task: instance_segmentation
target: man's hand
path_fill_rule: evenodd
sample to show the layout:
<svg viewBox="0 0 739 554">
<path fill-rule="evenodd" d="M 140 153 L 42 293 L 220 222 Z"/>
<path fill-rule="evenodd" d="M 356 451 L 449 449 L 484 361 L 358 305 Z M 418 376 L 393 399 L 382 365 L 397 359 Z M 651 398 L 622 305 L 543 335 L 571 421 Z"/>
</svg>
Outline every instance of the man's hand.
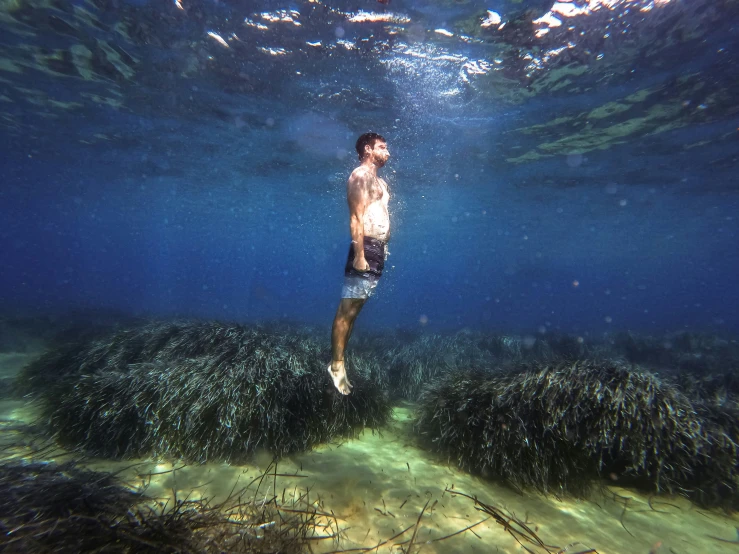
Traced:
<svg viewBox="0 0 739 554">
<path fill-rule="evenodd" d="M 364 255 L 357 254 L 354 259 L 353 266 L 356 271 L 363 272 L 369 271 L 370 267 L 364 256 Z"/>
</svg>

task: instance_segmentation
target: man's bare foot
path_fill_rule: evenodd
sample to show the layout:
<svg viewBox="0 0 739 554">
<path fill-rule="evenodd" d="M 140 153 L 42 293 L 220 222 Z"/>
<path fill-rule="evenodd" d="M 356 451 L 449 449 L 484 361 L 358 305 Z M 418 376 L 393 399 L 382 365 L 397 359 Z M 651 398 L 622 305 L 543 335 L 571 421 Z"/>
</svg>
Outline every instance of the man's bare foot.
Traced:
<svg viewBox="0 0 739 554">
<path fill-rule="evenodd" d="M 350 394 L 353 386 L 349 381 L 347 377 L 344 362 L 343 360 L 339 361 L 332 361 L 328 366 L 328 371 L 332 379 L 335 386 L 341 394 L 346 395 Z"/>
</svg>

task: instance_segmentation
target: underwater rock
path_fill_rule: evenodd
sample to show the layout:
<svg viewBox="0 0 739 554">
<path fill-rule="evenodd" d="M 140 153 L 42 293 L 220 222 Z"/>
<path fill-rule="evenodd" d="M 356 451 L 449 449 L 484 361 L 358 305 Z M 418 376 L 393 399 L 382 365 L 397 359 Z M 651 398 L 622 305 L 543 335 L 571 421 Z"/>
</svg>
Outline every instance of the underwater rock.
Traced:
<svg viewBox="0 0 739 554">
<path fill-rule="evenodd" d="M 116 458 L 151 454 L 176 456 L 199 461 L 244 459 L 260 448 L 268 449 L 278 456 L 307 449 L 339 437 L 348 436 L 365 426 L 379 427 L 389 419 L 390 407 L 384 392 L 368 374 L 373 366 L 359 359 L 349 360 L 349 371 L 355 388 L 348 397 L 337 394 L 325 371 L 326 347 L 311 337 L 295 332 L 278 332 L 217 323 L 171 322 L 155 323 L 121 331 L 100 339 L 53 351 L 24 368 L 18 378 L 19 386 L 42 400 L 43 415 L 61 443 L 97 455 Z"/>
<path fill-rule="evenodd" d="M 115 541 L 117 537 L 114 520 L 125 516 L 129 508 L 142 500 L 141 496 L 119 485 L 110 474 L 97 473 L 78 468 L 72 464 L 22 463 L 7 463 L 0 466 L 0 550 L 7 552 L 50 552 L 54 550 L 61 552 L 89 551 Z"/>
<path fill-rule="evenodd" d="M 386 372 L 383 382 L 395 399 L 417 401 L 424 387 L 433 380 L 458 370 L 474 370 L 487 371 L 505 364 L 518 363 L 525 361 L 577 360 L 601 351 L 595 344 L 585 342 L 577 337 L 563 334 L 552 334 L 545 337 L 521 336 L 473 332 L 464 330 L 451 335 L 428 334 L 404 337 L 385 335 L 358 338 L 354 348 L 368 358 L 379 355 L 379 364 Z"/>
<path fill-rule="evenodd" d="M 367 356 L 372 352 L 381 352 L 380 366 L 385 368 L 387 387 L 394 398 L 414 401 L 418 399 L 424 386 L 433 380 L 461 368 L 474 368 L 482 370 L 492 366 L 495 361 L 491 353 L 479 346 L 480 336 L 469 333 L 462 332 L 449 336 L 431 334 L 400 340 L 389 337 L 377 337 L 373 340 L 364 339 L 356 348 Z"/>
<path fill-rule="evenodd" d="M 497 375 L 469 372 L 457 372 L 436 383 L 423 393 L 416 428 L 435 450 L 444 454 L 465 469 L 504 479 L 516 487 L 532 487 L 546 493 L 585 494 L 595 477 L 604 476 L 655 491 L 684 494 L 704 505 L 739 508 L 737 460 L 739 438 L 736 427 L 725 427 L 727 417 L 706 418 L 675 385 L 648 372 L 611 362 L 582 361 L 549 366 L 535 365 Z"/>
<path fill-rule="evenodd" d="M 617 333 L 611 340 L 611 357 L 622 357 L 632 363 L 647 364 L 672 371 L 683 370 L 700 375 L 717 372 L 723 372 L 730 367 L 739 367 L 739 343 L 715 335 L 685 332 L 657 337 L 646 335 L 639 335 L 629 332 Z"/>
<path fill-rule="evenodd" d="M 0 466 L 0 550 L 7 553 L 79 553 L 108 552 L 117 554 L 138 553 L 193 553 L 226 552 L 254 554 L 276 552 L 295 554 L 310 551 L 309 542 L 326 538 L 325 525 L 318 526 L 319 511 L 301 495 L 281 502 L 271 494 L 265 498 L 257 494 L 259 486 L 234 491 L 225 501 L 216 504 L 207 499 L 175 499 L 173 503 L 160 502 L 124 487 L 114 475 L 80 468 L 74 464 L 8 462 Z"/>
</svg>

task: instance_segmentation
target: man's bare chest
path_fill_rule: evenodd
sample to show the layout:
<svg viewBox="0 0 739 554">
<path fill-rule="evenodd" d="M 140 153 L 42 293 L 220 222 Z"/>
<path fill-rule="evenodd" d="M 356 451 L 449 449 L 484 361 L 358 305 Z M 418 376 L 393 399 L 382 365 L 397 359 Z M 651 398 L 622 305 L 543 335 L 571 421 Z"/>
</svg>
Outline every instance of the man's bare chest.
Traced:
<svg viewBox="0 0 739 554">
<path fill-rule="evenodd" d="M 374 203 L 375 202 L 380 202 L 387 206 L 389 199 L 389 192 L 387 184 L 384 180 L 377 178 L 375 181 L 371 189 L 370 194 L 370 201 Z"/>
</svg>

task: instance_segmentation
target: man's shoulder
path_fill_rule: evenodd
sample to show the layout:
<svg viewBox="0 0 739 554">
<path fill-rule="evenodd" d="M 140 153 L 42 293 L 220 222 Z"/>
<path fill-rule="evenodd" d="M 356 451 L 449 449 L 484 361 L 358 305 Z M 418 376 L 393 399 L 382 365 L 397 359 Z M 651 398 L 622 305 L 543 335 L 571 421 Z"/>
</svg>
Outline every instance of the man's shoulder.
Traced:
<svg viewBox="0 0 739 554">
<path fill-rule="evenodd" d="M 369 170 L 366 166 L 362 165 L 358 165 L 353 171 L 352 170 L 351 177 L 364 177 L 368 176 L 369 172 Z"/>
<path fill-rule="evenodd" d="M 353 170 L 348 180 L 348 183 L 365 183 L 370 177 L 369 170 L 363 166 L 359 166 Z"/>
</svg>

